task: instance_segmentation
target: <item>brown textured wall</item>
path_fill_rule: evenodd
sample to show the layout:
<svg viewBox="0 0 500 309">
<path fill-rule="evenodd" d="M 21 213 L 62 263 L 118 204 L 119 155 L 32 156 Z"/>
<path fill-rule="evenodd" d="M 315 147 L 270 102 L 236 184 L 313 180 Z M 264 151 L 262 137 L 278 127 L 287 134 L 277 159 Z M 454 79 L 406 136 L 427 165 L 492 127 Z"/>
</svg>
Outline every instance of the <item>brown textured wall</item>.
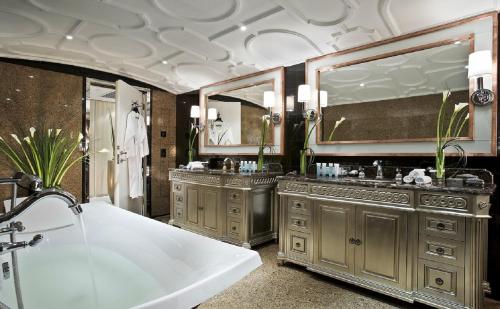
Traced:
<svg viewBox="0 0 500 309">
<path fill-rule="evenodd" d="M 324 118 L 322 125 L 322 140 L 326 141 L 336 121 L 343 117 L 347 118 L 335 131 L 333 141 L 389 140 L 394 139 L 432 138 L 436 137 L 436 127 L 437 117 L 442 99 L 442 94 L 436 94 L 409 98 L 340 105 L 323 108 Z M 469 101 L 468 91 L 453 92 L 449 100 L 454 103 Z M 468 136 L 467 124 L 460 136 Z M 448 114 L 454 109 L 450 103 Z"/>
<path fill-rule="evenodd" d="M 265 109 L 255 105 L 241 104 L 241 144 L 251 144 L 255 145 L 259 143 L 260 139 L 262 119 L 262 116 L 269 112 Z M 269 133 L 267 140 L 268 142 L 271 136 Z M 270 133 L 271 129 L 267 132 Z"/>
<path fill-rule="evenodd" d="M 170 195 L 170 188 L 168 178 L 168 169 L 176 167 L 176 96 L 165 91 L 154 89 L 152 92 L 152 116 L 151 157 L 151 216 L 154 217 L 169 214 Z M 160 156 L 163 148 L 166 152 L 166 157 Z M 162 131 L 167 132 L 165 137 L 160 136 Z"/>
<path fill-rule="evenodd" d="M 13 141 L 9 135 L 15 132 L 20 135 L 20 131 L 26 132 L 32 126 L 36 128 L 60 128 L 76 133 L 81 132 L 82 124 L 82 77 L 15 64 L 0 62 L 0 136 L 9 141 Z M 62 187 L 72 193 L 81 200 L 82 186 L 82 171 L 81 164 L 76 164 L 67 174 L 62 183 Z M 11 177 L 16 172 L 6 157 L 0 154 L 0 177 Z M 10 197 L 10 188 L 0 186 L 0 201 Z"/>
</svg>

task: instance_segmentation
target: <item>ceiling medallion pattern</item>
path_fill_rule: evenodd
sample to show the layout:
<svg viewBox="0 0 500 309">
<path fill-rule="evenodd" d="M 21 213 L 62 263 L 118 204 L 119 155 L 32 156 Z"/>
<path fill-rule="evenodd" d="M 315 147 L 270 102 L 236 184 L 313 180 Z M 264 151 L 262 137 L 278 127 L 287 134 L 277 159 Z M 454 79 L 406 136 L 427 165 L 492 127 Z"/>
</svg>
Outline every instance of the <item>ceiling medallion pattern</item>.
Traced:
<svg viewBox="0 0 500 309">
<path fill-rule="evenodd" d="M 76 1 L 58 0 L 27 0 L 23 1 L 3 1 L 0 10 L 0 57 L 20 58 L 69 64 L 125 75 L 175 93 L 181 93 L 197 89 L 204 85 L 276 66 L 291 65 L 302 62 L 307 58 L 348 48 L 391 37 L 497 8 L 492 0 L 475 0 L 473 6 L 466 0 L 457 0 L 445 13 L 430 17 L 420 8 L 424 5 L 412 0 L 320 0 L 309 2 L 298 0 L 217 0 L 207 1 L 185 0 L 150 0 L 146 1 L 126 0 L 80 0 Z M 443 53 L 434 57 L 435 62 L 456 61 L 461 66 L 460 59 L 451 54 Z M 403 81 L 412 87 L 410 91 L 419 91 L 422 86 L 415 81 Z M 456 78 L 455 71 L 449 71 L 446 83 L 454 84 Z M 404 59 L 398 59 L 395 68 L 404 65 Z M 75 39 L 69 41 L 65 39 L 69 34 Z M 244 24 L 246 31 L 239 30 Z M 414 5 L 417 9 L 409 10 Z"/>
</svg>

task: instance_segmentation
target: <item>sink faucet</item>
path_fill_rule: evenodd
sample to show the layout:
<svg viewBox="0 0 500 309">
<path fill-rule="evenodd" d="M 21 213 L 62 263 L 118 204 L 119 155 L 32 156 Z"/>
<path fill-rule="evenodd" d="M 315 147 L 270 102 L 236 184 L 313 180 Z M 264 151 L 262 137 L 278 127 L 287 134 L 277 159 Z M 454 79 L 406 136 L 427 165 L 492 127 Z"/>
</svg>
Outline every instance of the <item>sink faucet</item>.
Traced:
<svg viewBox="0 0 500 309">
<path fill-rule="evenodd" d="M 382 179 L 384 178 L 383 173 L 382 161 L 380 160 L 376 160 L 373 162 L 373 166 L 377 167 L 376 178 L 377 179 Z"/>
<path fill-rule="evenodd" d="M 39 200 L 49 196 L 57 198 L 65 202 L 75 215 L 82 213 L 82 209 L 76 198 L 71 194 L 65 191 L 53 188 L 45 189 L 41 189 L 41 181 L 38 177 L 29 175 L 24 175 L 16 181 L 18 185 L 29 190 L 32 194 L 18 205 L 14 207 L 7 213 L 0 215 L 0 223 L 6 222 L 10 221 L 31 207 L 36 202 Z"/>
</svg>

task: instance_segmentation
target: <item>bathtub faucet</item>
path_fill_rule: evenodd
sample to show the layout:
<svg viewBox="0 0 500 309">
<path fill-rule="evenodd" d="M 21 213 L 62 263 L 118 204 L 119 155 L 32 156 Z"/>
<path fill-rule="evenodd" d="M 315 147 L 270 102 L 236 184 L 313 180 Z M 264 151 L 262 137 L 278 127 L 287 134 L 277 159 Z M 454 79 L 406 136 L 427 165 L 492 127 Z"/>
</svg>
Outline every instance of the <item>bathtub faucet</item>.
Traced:
<svg viewBox="0 0 500 309">
<path fill-rule="evenodd" d="M 29 175 L 24 175 L 17 179 L 11 179 L 11 183 L 16 180 L 18 186 L 28 189 L 31 194 L 26 199 L 16 206 L 13 206 L 10 211 L 0 216 L 0 223 L 6 222 L 10 221 L 20 214 L 31 207 L 37 201 L 46 197 L 53 197 L 61 200 L 66 203 L 75 215 L 79 215 L 83 210 L 77 199 L 71 194 L 62 190 L 54 188 L 42 189 L 41 181 L 38 177 Z M 7 181 L 2 181 L 0 178 L 0 183 L 7 183 Z"/>
<path fill-rule="evenodd" d="M 34 236 L 32 240 L 28 241 L 10 242 L 0 242 L 0 255 L 6 254 L 21 249 L 25 248 L 28 246 L 33 247 L 37 245 L 43 238 L 42 234 L 38 234 Z"/>
</svg>

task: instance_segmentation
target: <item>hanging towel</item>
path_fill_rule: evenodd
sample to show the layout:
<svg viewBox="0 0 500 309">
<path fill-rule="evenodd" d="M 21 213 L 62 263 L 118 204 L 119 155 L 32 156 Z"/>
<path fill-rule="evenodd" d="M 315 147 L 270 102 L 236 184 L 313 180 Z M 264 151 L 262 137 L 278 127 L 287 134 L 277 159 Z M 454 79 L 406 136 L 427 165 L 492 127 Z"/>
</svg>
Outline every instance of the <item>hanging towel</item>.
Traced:
<svg viewBox="0 0 500 309">
<path fill-rule="evenodd" d="M 125 137 L 123 144 L 127 155 L 129 186 L 129 194 L 130 198 L 137 198 L 143 196 L 142 158 L 149 155 L 149 149 L 147 137 L 147 130 L 143 116 L 135 112 L 130 112 L 127 117 Z"/>
</svg>

